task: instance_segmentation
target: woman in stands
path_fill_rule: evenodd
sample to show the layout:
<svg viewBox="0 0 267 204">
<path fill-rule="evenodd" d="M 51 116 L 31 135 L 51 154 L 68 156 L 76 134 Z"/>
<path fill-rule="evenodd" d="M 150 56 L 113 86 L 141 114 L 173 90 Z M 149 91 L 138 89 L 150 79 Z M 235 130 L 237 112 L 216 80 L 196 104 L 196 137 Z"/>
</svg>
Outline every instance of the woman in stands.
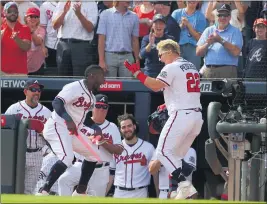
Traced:
<svg viewBox="0 0 267 204">
<path fill-rule="evenodd" d="M 44 28 L 40 26 L 40 10 L 37 8 L 29 8 L 27 11 L 24 19 L 27 26 L 30 28 L 31 32 L 32 41 L 31 44 L 31 49 L 28 51 L 27 55 L 27 59 L 28 69 L 29 75 L 44 75 L 44 64 L 45 58 L 47 55 L 47 50 L 44 45 L 45 32 Z"/>
</svg>

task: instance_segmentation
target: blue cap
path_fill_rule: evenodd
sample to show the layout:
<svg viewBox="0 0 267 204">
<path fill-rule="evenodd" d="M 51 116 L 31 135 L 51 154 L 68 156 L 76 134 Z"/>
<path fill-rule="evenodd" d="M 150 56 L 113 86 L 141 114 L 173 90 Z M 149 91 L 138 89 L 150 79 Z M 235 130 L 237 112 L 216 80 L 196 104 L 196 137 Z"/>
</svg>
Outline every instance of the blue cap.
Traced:
<svg viewBox="0 0 267 204">
<path fill-rule="evenodd" d="M 26 89 L 34 85 L 38 85 L 42 90 L 44 87 L 44 85 L 40 84 L 38 81 L 38 80 L 31 79 L 31 80 L 26 81 L 25 86 L 24 84 L 24 89 Z"/>
</svg>

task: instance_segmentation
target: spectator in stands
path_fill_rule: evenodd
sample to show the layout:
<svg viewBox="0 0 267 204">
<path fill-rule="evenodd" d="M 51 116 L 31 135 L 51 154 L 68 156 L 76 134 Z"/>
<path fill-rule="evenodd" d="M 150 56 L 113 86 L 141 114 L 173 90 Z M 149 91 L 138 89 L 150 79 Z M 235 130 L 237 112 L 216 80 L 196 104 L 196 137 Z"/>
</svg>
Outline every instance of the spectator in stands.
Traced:
<svg viewBox="0 0 267 204">
<path fill-rule="evenodd" d="M 128 1 L 114 1 L 114 7 L 106 10 L 101 13 L 97 33 L 99 36 L 98 46 L 99 58 L 99 65 L 105 72 L 107 77 L 132 77 L 132 75 L 125 67 L 123 62 L 127 59 L 133 62 L 135 57 L 136 63 L 139 63 L 139 20 L 137 15 L 133 12 L 128 9 L 130 2 Z"/>
<path fill-rule="evenodd" d="M 92 64 L 92 56 L 96 51 L 92 49 L 91 42 L 94 36 L 94 29 L 97 22 L 98 13 L 97 6 L 96 2 L 92 1 L 80 1 L 74 2 L 70 1 L 64 2 L 59 1 L 54 11 L 52 19 L 53 27 L 56 30 L 58 30 L 58 36 L 59 40 L 57 48 L 57 63 L 58 67 L 59 75 L 64 75 L 83 76 L 85 70 L 88 66 Z"/>
<path fill-rule="evenodd" d="M 179 42 L 180 38 L 180 34 L 181 30 L 178 24 L 175 19 L 171 16 L 171 1 L 157 1 L 155 2 L 154 3 L 154 7 L 156 14 L 160 14 L 164 16 L 166 19 L 165 18 L 166 24 L 165 33 L 169 35 L 173 36 L 176 42 Z"/>
<path fill-rule="evenodd" d="M 45 75 L 49 74 L 53 76 L 58 75 L 57 65 L 56 60 L 56 50 L 58 41 L 57 36 L 57 31 L 53 29 L 52 21 L 52 17 L 58 1 L 52 0 L 46 0 L 40 7 L 40 24 L 45 30 L 45 45 L 47 49 L 47 56 L 45 59 L 46 68 L 45 71 Z"/>
<path fill-rule="evenodd" d="M 174 40 L 173 36 L 167 35 L 164 31 L 166 26 L 165 17 L 160 14 L 156 14 L 153 19 L 152 29 L 151 30 L 150 34 L 145 36 L 142 41 L 140 53 L 140 58 L 145 59 L 145 63 L 144 72 L 147 75 L 151 77 L 157 77 L 164 65 L 163 63 L 159 61 L 158 52 L 156 48 L 157 45 L 161 40 L 170 39 Z"/>
<path fill-rule="evenodd" d="M 4 9 L 4 5 L 8 2 L 4 1 L 1 1 L 0 7 L 1 15 L 1 22 L 3 23 L 5 20 Z"/>
<path fill-rule="evenodd" d="M 139 5 L 134 8 L 133 10 L 137 15 L 139 19 L 139 39 L 140 43 L 142 42 L 142 38 L 146 35 L 149 34 L 150 28 L 152 24 L 152 20 L 155 12 L 154 9 L 153 5 L 152 3 L 147 1 L 143 1 L 142 4 Z"/>
<path fill-rule="evenodd" d="M 267 72 L 267 20 L 262 18 L 260 18 L 255 20 L 254 24 L 253 29 L 256 35 L 255 39 L 251 39 L 248 43 L 246 50 L 247 61 L 246 66 L 245 74 L 245 78 L 265 78 L 266 80 Z"/>
<path fill-rule="evenodd" d="M 113 7 L 113 1 L 101 1 L 99 2 L 98 3 L 98 11 L 99 15 L 105 10 Z M 94 30 L 94 37 L 91 43 L 93 49 L 96 50 L 98 49 L 98 37 L 97 32 L 99 21 L 99 16 L 97 22 L 97 23 Z M 99 61 L 98 52 L 94 52 L 93 57 L 92 55 L 94 64 L 97 64 Z"/>
<path fill-rule="evenodd" d="M 186 8 L 180 9 L 175 10 L 172 14 L 172 17 L 176 20 L 179 25 L 181 29 L 179 45 L 180 45 L 181 52 L 181 56 L 188 61 L 194 64 L 199 71 L 201 64 L 201 58 L 195 54 L 196 52 L 196 44 L 206 27 L 206 21 L 205 16 L 200 12 L 202 11 L 197 10 L 198 2 L 199 1 L 187 1 L 186 4 Z"/>
<path fill-rule="evenodd" d="M 229 5 L 225 4 L 218 10 L 218 23 L 205 29 L 199 40 L 197 44 L 196 55 L 199 56 L 204 56 L 205 63 L 200 72 L 204 78 L 237 78 L 237 73 L 238 57 L 240 54 L 243 44 L 242 35 L 239 29 L 233 26 L 229 23 L 231 18 L 231 9 Z"/>
<path fill-rule="evenodd" d="M 25 24 L 24 18 L 28 9 L 33 7 L 38 8 L 39 8 L 38 5 L 31 1 L 27 1 L 27 0 L 25 1 L 19 0 L 14 1 L 18 4 L 19 17 L 18 19 L 21 24 Z"/>
<path fill-rule="evenodd" d="M 27 52 L 31 46 L 31 33 L 30 29 L 26 26 L 22 25 L 18 20 L 18 5 L 14 2 L 7 2 L 4 7 L 4 12 L 6 17 L 6 21 L 1 25 L 1 68 L 2 74 L 22 74 L 26 75 L 28 73 L 27 68 Z"/>
<path fill-rule="evenodd" d="M 45 30 L 44 28 L 40 26 L 40 11 L 38 8 L 32 7 L 27 10 L 24 21 L 25 21 L 26 25 L 30 28 L 31 32 L 32 41 L 31 45 L 31 49 L 27 52 L 27 63 L 28 71 L 29 75 L 44 75 L 44 69 L 45 51 L 44 42 L 45 34 Z"/>
</svg>

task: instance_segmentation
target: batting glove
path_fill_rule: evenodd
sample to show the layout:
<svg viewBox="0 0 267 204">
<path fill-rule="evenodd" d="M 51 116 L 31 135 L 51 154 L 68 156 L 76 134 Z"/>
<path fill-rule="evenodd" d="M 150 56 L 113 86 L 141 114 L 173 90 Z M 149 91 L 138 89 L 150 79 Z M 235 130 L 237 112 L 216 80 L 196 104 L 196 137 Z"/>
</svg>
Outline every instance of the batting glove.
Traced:
<svg viewBox="0 0 267 204">
<path fill-rule="evenodd" d="M 135 63 L 131 64 L 126 60 L 124 63 L 124 66 L 132 73 L 134 77 L 138 79 L 138 80 L 144 84 L 145 81 L 147 77 L 143 72 L 142 73 L 140 69 L 140 65 L 139 63 Z"/>
</svg>

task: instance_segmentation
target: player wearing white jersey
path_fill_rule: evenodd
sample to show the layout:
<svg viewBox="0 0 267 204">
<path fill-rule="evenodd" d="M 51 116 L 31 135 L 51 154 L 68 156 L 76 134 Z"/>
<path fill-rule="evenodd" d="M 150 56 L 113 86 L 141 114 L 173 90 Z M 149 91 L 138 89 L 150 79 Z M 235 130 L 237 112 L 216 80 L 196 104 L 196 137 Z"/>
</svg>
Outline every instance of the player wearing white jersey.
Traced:
<svg viewBox="0 0 267 204">
<path fill-rule="evenodd" d="M 120 131 L 124 139 L 122 142 L 124 149 L 121 155 L 114 154 L 114 162 L 110 163 L 115 165 L 110 167 L 115 170 L 115 174 L 114 183 L 115 187 L 114 198 L 144 198 L 148 197 L 148 186 L 150 183 L 151 176 L 148 170 L 148 165 L 153 155 L 155 149 L 154 149 L 153 145 L 137 137 L 137 125 L 135 120 L 133 116 L 129 114 L 126 114 L 118 117 L 118 122 L 120 129 Z"/>
<path fill-rule="evenodd" d="M 37 193 L 41 187 L 45 184 L 46 180 L 47 177 L 49 173 L 52 166 L 58 161 L 58 157 L 52 152 L 51 152 L 45 156 L 44 157 L 42 163 L 41 171 L 40 171 L 38 180 L 37 184 L 35 188 L 35 193 Z M 58 195 L 58 182 L 55 182 L 50 191 L 50 194 L 54 195 Z"/>
<path fill-rule="evenodd" d="M 44 86 L 40 84 L 37 80 L 29 80 L 25 83 L 24 92 L 26 99 L 16 103 L 12 105 L 6 110 L 5 114 L 14 115 L 18 115 L 22 119 L 35 119 L 45 123 L 51 115 L 51 111 L 47 108 L 39 103 L 40 96 Z M 27 143 L 26 161 L 25 168 L 25 187 L 24 194 L 34 194 L 34 188 L 37 182 L 40 170 L 42 163 L 43 156 L 42 155 L 42 148 L 46 145 L 44 138 L 38 133 L 34 130 L 28 130 L 28 135 L 26 143 Z"/>
<path fill-rule="evenodd" d="M 171 192 L 173 192 L 172 189 L 177 189 L 177 181 L 173 179 L 172 178 L 166 168 L 161 164 L 159 160 L 156 159 L 156 154 L 154 154 L 152 160 L 149 165 L 149 170 L 152 175 L 154 175 L 158 172 L 159 172 L 158 177 L 159 175 L 159 198 L 162 199 L 167 199 L 168 197 L 168 193 L 171 186 Z M 191 147 L 182 160 L 182 172 L 188 181 L 192 182 L 192 175 L 195 170 L 196 172 L 196 151 L 192 148 Z M 171 195 L 169 196 L 173 198 L 175 194 Z"/>
<path fill-rule="evenodd" d="M 159 141 L 156 150 L 157 157 L 166 169 L 179 184 L 176 199 L 185 199 L 197 193 L 191 182 L 185 180 L 185 176 L 181 173 L 182 162 L 181 160 L 189 149 L 194 140 L 201 130 L 203 122 L 202 117 L 200 99 L 200 76 L 195 66 L 189 62 L 180 57 L 180 47 L 174 40 L 163 40 L 158 43 L 157 47 L 160 59 L 165 65 L 156 79 L 147 76 L 142 72 L 141 72 L 138 64 L 131 64 L 127 61 L 125 61 L 125 65 L 133 74 L 137 78 L 146 86 L 154 91 L 163 90 L 165 103 L 168 111 L 169 117 L 160 135 Z"/>
<path fill-rule="evenodd" d="M 85 79 L 81 80 L 65 85 L 53 101 L 52 103 L 54 110 L 51 117 L 45 125 L 43 133 L 45 138 L 50 144 L 53 150 L 60 160 L 52 167 L 45 184 L 36 195 L 47 195 L 52 186 L 72 163 L 74 156 L 73 151 L 78 152 L 86 158 L 83 163 L 82 168 L 82 172 L 77 189 L 77 194 L 85 194 L 88 183 L 93 172 L 97 161 L 96 155 L 92 152 L 92 148 L 85 148 L 88 146 L 97 146 L 89 142 L 85 142 L 79 139 L 81 134 L 78 130 L 83 123 L 88 112 L 93 109 L 95 102 L 95 97 L 92 92 L 99 89 L 100 85 L 104 83 L 104 73 L 101 67 L 97 65 L 91 65 L 85 69 Z M 91 118 L 88 118 L 89 122 L 88 124 L 90 128 L 94 129 L 95 135 L 98 135 L 102 137 L 102 132 L 98 125 L 93 122 Z"/>
<path fill-rule="evenodd" d="M 95 107 L 92 112 L 92 120 L 97 124 L 98 124 L 102 131 L 103 139 L 108 142 L 100 146 L 95 150 L 98 155 L 102 155 L 101 158 L 103 158 L 102 162 L 98 162 L 95 167 L 95 169 L 91 178 L 88 185 L 88 194 L 93 195 L 91 196 L 105 197 L 106 193 L 107 186 L 109 179 L 109 164 L 113 158 L 113 154 L 119 155 L 123 152 L 123 147 L 121 143 L 121 136 L 118 127 L 113 123 L 105 119 L 107 115 L 109 106 L 108 101 L 108 96 L 99 93 L 96 97 L 96 103 Z M 69 168 L 60 176 L 59 181 L 59 195 L 67 196 L 72 194 L 74 186 L 78 184 L 81 171 L 81 162 L 84 159 L 79 155 L 75 155 L 77 162 L 73 166 Z M 86 126 L 82 126 L 80 129 L 81 134 L 83 134 L 87 137 L 91 137 L 94 133 L 94 131 Z"/>
</svg>

